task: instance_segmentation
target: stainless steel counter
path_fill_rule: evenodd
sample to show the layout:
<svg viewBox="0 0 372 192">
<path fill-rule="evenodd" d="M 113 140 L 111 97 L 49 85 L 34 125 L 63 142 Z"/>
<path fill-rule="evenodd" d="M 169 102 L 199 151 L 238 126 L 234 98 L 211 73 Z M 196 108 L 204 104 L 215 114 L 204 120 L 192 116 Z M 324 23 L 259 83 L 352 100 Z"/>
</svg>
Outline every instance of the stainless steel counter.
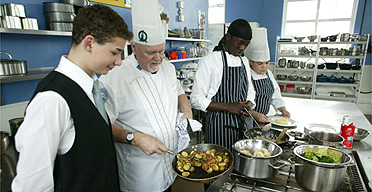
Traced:
<svg viewBox="0 0 372 192">
<path fill-rule="evenodd" d="M 357 105 L 353 103 L 349 103 L 333 101 L 313 100 L 307 99 L 291 98 L 285 97 L 284 100 L 286 103 L 287 110 L 291 113 L 291 119 L 296 120 L 297 122 L 297 128 L 289 129 L 304 132 L 304 126 L 310 124 L 324 124 L 336 127 L 341 127 L 342 120 L 344 115 L 349 115 L 356 127 L 363 128 L 372 132 L 372 125 L 360 110 Z M 372 184 L 372 167 L 371 163 L 372 157 L 372 136 L 370 135 L 361 141 L 354 141 L 352 149 L 343 149 L 350 154 L 352 150 L 357 151 L 367 177 L 370 184 Z M 225 181 L 229 180 L 228 173 L 221 178 L 215 181 L 207 191 L 210 192 L 218 191 Z"/>
</svg>

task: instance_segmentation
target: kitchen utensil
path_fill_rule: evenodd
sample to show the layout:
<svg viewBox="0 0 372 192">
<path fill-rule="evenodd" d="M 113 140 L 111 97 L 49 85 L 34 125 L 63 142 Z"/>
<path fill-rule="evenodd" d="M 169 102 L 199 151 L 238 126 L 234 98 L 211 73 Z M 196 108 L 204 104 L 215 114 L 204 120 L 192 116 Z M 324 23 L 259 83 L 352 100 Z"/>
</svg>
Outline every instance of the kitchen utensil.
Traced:
<svg viewBox="0 0 372 192">
<path fill-rule="evenodd" d="M 313 161 L 306 158 L 302 156 L 306 148 L 321 148 L 325 146 L 313 145 L 301 145 L 294 148 L 295 159 L 295 163 L 291 163 L 295 166 L 295 178 L 298 184 L 302 187 L 308 190 L 313 191 L 339 191 L 342 183 L 344 183 L 347 166 L 353 165 L 351 156 L 343 151 L 333 148 L 328 148 L 328 150 L 332 150 L 341 153 L 341 162 L 336 164 L 332 163 L 325 163 Z"/>
<path fill-rule="evenodd" d="M 367 41 L 368 37 L 368 35 L 367 34 L 363 34 L 365 35 L 361 35 L 359 38 L 359 41 Z"/>
<path fill-rule="evenodd" d="M 1 149 L 0 147 L 1 151 L 1 154 L 3 154 L 6 150 L 8 147 L 10 143 L 9 134 L 8 132 L 0 131 L 0 135 Z"/>
<path fill-rule="evenodd" d="M 90 2 L 87 0 L 61 0 L 62 4 L 63 3 L 71 4 L 76 6 L 83 7 L 90 5 Z"/>
<path fill-rule="evenodd" d="M 21 4 L 11 3 L 4 3 L 3 6 L 4 15 L 10 16 L 21 17 L 26 17 L 25 6 Z"/>
<path fill-rule="evenodd" d="M 308 69 L 313 69 L 315 66 L 315 64 L 311 63 L 307 63 L 306 66 Z"/>
<path fill-rule="evenodd" d="M 329 38 L 330 43 L 331 42 L 335 42 L 338 36 L 338 34 L 334 35 L 328 36 Z"/>
<path fill-rule="evenodd" d="M 317 75 L 316 81 L 319 82 L 327 82 L 327 76 L 322 74 L 321 75 Z"/>
<path fill-rule="evenodd" d="M 64 23 L 59 22 L 55 23 L 49 23 L 49 29 L 55 31 L 72 31 L 73 29 L 73 23 Z"/>
<path fill-rule="evenodd" d="M 352 140 L 357 141 L 358 141 L 362 140 L 367 137 L 370 133 L 369 131 L 361 128 L 355 128 L 354 139 Z"/>
<path fill-rule="evenodd" d="M 287 75 L 282 74 L 278 74 L 277 77 L 278 80 L 286 80 L 287 76 Z"/>
<path fill-rule="evenodd" d="M 320 47 L 319 50 L 319 55 L 324 56 L 328 55 L 328 51 L 329 53 L 328 48 L 329 47 Z"/>
<path fill-rule="evenodd" d="M 340 41 L 343 42 L 348 42 L 350 40 L 351 34 L 349 33 L 342 33 L 340 36 Z"/>
<path fill-rule="evenodd" d="M 305 37 L 294 37 L 295 40 L 297 40 L 297 42 L 302 42 L 303 39 L 305 39 Z"/>
<path fill-rule="evenodd" d="M 334 92 L 333 90 L 330 94 L 330 96 L 337 97 L 346 97 L 346 96 L 345 92 Z"/>
<path fill-rule="evenodd" d="M 175 156 L 176 159 L 177 157 L 176 155 L 178 154 L 175 154 L 172 150 L 168 149 L 166 151 L 167 153 L 173 155 L 171 156 Z M 181 155 L 178 155 L 178 157 L 179 157 L 185 160 L 189 160 L 188 159 Z"/>
<path fill-rule="evenodd" d="M 202 167 L 195 167 L 195 168 L 194 172 L 187 177 L 182 176 L 182 173 L 179 172 L 177 168 L 177 158 L 174 158 L 172 162 L 172 167 L 178 176 L 186 180 L 194 182 L 210 182 L 215 180 L 221 177 L 227 173 L 232 167 L 234 163 L 234 158 L 231 152 L 227 149 L 226 148 L 219 145 L 211 144 L 199 144 L 191 146 L 190 146 L 183 150 L 189 154 L 193 151 L 198 152 L 205 152 L 209 150 L 214 149 L 218 152 L 222 152 L 227 155 L 229 161 L 227 164 L 226 168 L 223 172 L 219 172 L 213 171 L 212 173 L 208 173 L 205 171 L 200 168 Z M 182 152 L 178 153 L 179 154 Z"/>
<path fill-rule="evenodd" d="M 13 60 L 11 55 L 7 52 L 0 52 L 0 54 L 4 54 L 8 56 L 10 58 L 8 59 L 0 59 L 0 76 L 5 75 L 14 75 L 23 74 L 27 73 L 27 62 L 22 60 Z"/>
<path fill-rule="evenodd" d="M 276 126 L 280 127 L 295 128 L 297 126 L 297 122 L 294 120 L 286 117 L 280 116 L 272 116 L 270 117 L 269 118 L 269 122 Z M 276 121 L 279 119 L 280 119 L 283 118 L 287 120 L 289 122 L 286 124 L 281 124 Z"/>
<path fill-rule="evenodd" d="M 49 23 L 59 22 L 66 23 L 72 23 L 76 15 L 74 13 L 64 12 L 52 12 L 44 14 L 46 22 Z"/>
<path fill-rule="evenodd" d="M 334 83 L 338 82 L 337 81 L 337 77 L 333 75 L 327 77 L 327 82 Z"/>
<path fill-rule="evenodd" d="M 314 131 L 309 134 L 309 144 L 320 145 L 325 146 L 338 147 L 342 147 L 343 145 L 344 138 L 340 135 L 335 133 L 326 132 L 318 131 Z"/>
<path fill-rule="evenodd" d="M 289 128 L 284 128 L 279 135 L 275 141 L 276 144 L 279 144 L 282 138 L 286 133 L 288 129 Z"/>
<path fill-rule="evenodd" d="M 336 69 L 337 67 L 337 63 L 325 63 L 327 69 Z"/>
<path fill-rule="evenodd" d="M 23 29 L 38 30 L 38 24 L 37 19 L 33 18 L 23 18 L 21 19 L 22 23 L 22 27 Z"/>
<path fill-rule="evenodd" d="M 261 179 L 273 177 L 278 174 L 278 170 L 286 164 L 279 160 L 281 155 L 283 151 L 278 145 L 273 142 L 261 139 L 244 139 L 237 142 L 233 145 L 233 153 L 235 158 L 234 169 L 239 172 L 251 178 Z M 267 149 L 271 156 L 269 157 L 254 157 L 244 154 L 244 150 L 255 151 L 263 148 Z"/>
<path fill-rule="evenodd" d="M 300 76 L 300 79 L 303 81 L 310 81 L 311 80 L 311 76 Z"/>
<path fill-rule="evenodd" d="M 339 68 L 342 70 L 350 70 L 352 66 L 350 65 L 352 64 L 346 63 L 339 63 Z"/>
<path fill-rule="evenodd" d="M 298 75 L 289 75 L 288 78 L 289 80 L 294 81 L 295 81 L 299 78 Z"/>
<path fill-rule="evenodd" d="M 327 42 L 328 41 L 328 37 L 321 37 L 321 42 Z"/>
<path fill-rule="evenodd" d="M 304 132 L 307 136 L 308 135 L 312 132 L 325 132 L 334 133 L 338 133 L 337 129 L 340 129 L 338 128 L 337 128 L 331 125 L 321 124 L 308 124 L 304 126 Z"/>
<path fill-rule="evenodd" d="M 306 62 L 302 61 L 300 63 L 300 68 L 303 69 L 306 67 Z"/>
<path fill-rule="evenodd" d="M 267 131 L 271 129 L 272 125 L 271 123 L 268 123 L 264 125 L 261 129 L 266 132 Z"/>
<path fill-rule="evenodd" d="M 43 2 L 43 9 L 44 13 L 57 12 L 63 12 L 74 13 L 74 6 L 71 4 L 62 3 L 54 2 Z"/>
<path fill-rule="evenodd" d="M 249 113 L 248 112 L 249 116 L 250 116 L 257 126 L 257 127 L 261 129 L 260 125 L 258 123 L 253 116 Z"/>
<path fill-rule="evenodd" d="M 279 58 L 278 66 L 282 68 L 284 68 L 286 65 L 286 59 L 285 58 L 281 58 L 280 60 Z"/>
<path fill-rule="evenodd" d="M 311 41 L 309 42 L 313 42 L 317 39 L 317 35 L 310 35 L 312 36 L 308 36 L 308 39 Z"/>
<path fill-rule="evenodd" d="M 244 131 L 244 134 L 245 138 L 250 139 L 265 139 L 270 141 L 273 142 L 277 139 L 281 132 L 281 131 L 275 129 L 271 129 L 267 131 L 264 131 L 262 127 L 262 129 L 258 128 L 254 128 Z M 279 141 L 279 145 L 287 143 L 289 141 L 289 137 L 286 133 Z"/>
<path fill-rule="evenodd" d="M 311 87 L 298 87 L 296 88 L 298 93 L 303 94 L 309 94 L 311 91 Z"/>
<path fill-rule="evenodd" d="M 317 68 L 320 69 L 324 69 L 325 68 L 325 64 L 319 64 Z"/>
</svg>

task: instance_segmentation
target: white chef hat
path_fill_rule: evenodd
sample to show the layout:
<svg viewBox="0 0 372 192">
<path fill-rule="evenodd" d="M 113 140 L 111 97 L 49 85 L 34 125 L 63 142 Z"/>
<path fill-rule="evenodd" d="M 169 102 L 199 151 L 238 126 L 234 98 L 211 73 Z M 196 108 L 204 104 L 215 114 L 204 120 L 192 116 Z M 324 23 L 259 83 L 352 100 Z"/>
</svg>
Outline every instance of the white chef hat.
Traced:
<svg viewBox="0 0 372 192">
<path fill-rule="evenodd" d="M 263 28 L 252 28 L 252 39 L 250 43 L 247 48 L 247 58 L 253 61 L 261 62 L 265 62 L 270 60 L 270 55 L 268 43 L 267 34 L 267 29 L 262 27 Z"/>
<path fill-rule="evenodd" d="M 136 43 L 146 45 L 157 45 L 161 44 L 165 42 L 165 35 L 163 27 L 161 23 L 158 0 L 132 0 L 132 13 L 133 35 L 133 41 Z"/>
</svg>

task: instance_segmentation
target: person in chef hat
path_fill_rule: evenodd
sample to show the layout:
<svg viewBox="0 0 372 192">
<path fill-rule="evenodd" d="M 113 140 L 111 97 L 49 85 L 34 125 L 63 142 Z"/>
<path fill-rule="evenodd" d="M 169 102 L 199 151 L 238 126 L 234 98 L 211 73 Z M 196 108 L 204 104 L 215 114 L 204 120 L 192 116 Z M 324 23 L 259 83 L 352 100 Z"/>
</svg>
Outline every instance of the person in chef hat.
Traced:
<svg viewBox="0 0 372 192">
<path fill-rule="evenodd" d="M 122 191 L 140 192 L 149 191 L 157 192 L 170 191 L 176 175 L 172 168 L 173 155 L 166 153 L 167 149 L 177 152 L 178 142 L 178 134 L 175 127 L 178 109 L 183 113 L 182 119 L 192 119 L 192 112 L 187 98 L 176 75 L 175 67 L 168 61 L 164 60 L 165 42 L 165 36 L 160 19 L 158 0 L 134 0 L 132 4 L 133 39 L 131 46 L 133 53 L 123 61 L 121 66 L 116 68 L 106 75 L 102 75 L 99 79 L 105 88 L 107 101 L 105 107 L 113 125 L 112 128 L 116 146 L 119 171 L 120 187 Z"/>
<path fill-rule="evenodd" d="M 252 111 L 252 115 L 258 122 L 265 123 L 269 123 L 268 115 L 271 105 L 276 110 L 280 111 L 284 117 L 290 118 L 290 114 L 287 110 L 284 102 L 282 98 L 280 88 L 273 75 L 269 68 L 270 55 L 267 36 L 267 28 L 254 28 L 252 31 L 252 40 L 247 49 L 247 55 L 250 64 L 252 77 L 252 81 L 256 94 L 255 100 L 256 106 Z"/>
<path fill-rule="evenodd" d="M 229 126 L 236 127 L 243 131 L 253 127 L 251 119 L 247 118 L 249 111 L 254 105 L 255 92 L 251 80 L 251 74 L 248 59 L 242 55 L 252 38 L 252 30 L 249 23 L 243 19 L 237 19 L 230 24 L 227 32 L 222 38 L 219 43 L 215 48 L 213 52 L 199 60 L 197 70 L 194 79 L 194 83 L 190 99 L 192 107 L 207 113 L 205 132 L 205 142 L 221 145 L 231 150 L 231 146 L 243 136 L 239 132 L 225 127 Z"/>
</svg>

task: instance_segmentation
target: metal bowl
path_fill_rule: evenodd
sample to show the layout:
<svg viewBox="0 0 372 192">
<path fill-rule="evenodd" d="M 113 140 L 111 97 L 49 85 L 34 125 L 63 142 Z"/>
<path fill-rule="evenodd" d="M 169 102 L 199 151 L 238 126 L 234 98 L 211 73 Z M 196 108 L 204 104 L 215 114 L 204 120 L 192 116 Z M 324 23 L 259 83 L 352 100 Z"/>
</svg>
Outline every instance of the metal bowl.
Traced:
<svg viewBox="0 0 372 192">
<path fill-rule="evenodd" d="M 317 38 L 317 36 L 315 35 L 310 35 L 312 36 L 308 36 L 308 39 L 311 41 L 309 42 L 314 42 Z"/>
<path fill-rule="evenodd" d="M 289 74 L 288 79 L 292 81 L 296 81 L 299 77 L 296 75 L 290 75 Z"/>
<path fill-rule="evenodd" d="M 354 139 L 355 141 L 359 141 L 367 137 L 370 133 L 369 131 L 361 128 L 356 128 L 355 131 L 354 135 Z"/>
<path fill-rule="evenodd" d="M 305 39 L 305 37 L 294 37 L 295 40 L 297 40 L 297 42 L 302 42 L 303 39 Z"/>
<path fill-rule="evenodd" d="M 299 78 L 303 81 L 310 81 L 311 80 L 311 76 L 302 76 Z"/>
<path fill-rule="evenodd" d="M 315 66 L 315 64 L 311 63 L 309 63 L 306 65 L 308 69 L 313 69 Z"/>
<path fill-rule="evenodd" d="M 3 154 L 6 150 L 8 147 L 10 143 L 9 134 L 10 133 L 6 132 L 1 131 L 0 133 L 1 143 L 1 154 Z"/>
<path fill-rule="evenodd" d="M 296 88 L 298 93 L 303 94 L 309 94 L 311 92 L 311 88 L 309 87 L 298 87 Z"/>
<path fill-rule="evenodd" d="M 287 75 L 282 74 L 278 74 L 277 77 L 278 80 L 286 80 L 287 79 Z"/>
</svg>

